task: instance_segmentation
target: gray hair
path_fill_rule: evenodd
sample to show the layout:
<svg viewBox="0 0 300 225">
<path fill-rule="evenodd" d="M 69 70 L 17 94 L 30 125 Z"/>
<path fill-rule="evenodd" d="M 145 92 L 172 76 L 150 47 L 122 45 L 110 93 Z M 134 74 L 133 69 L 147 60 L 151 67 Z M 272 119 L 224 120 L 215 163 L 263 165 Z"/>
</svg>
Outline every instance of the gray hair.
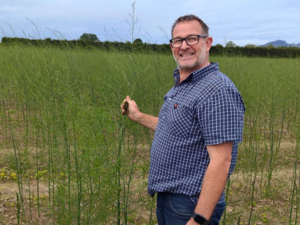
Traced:
<svg viewBox="0 0 300 225">
<path fill-rule="evenodd" d="M 187 21 L 191 21 L 195 20 L 199 22 L 201 26 L 203 31 L 203 35 L 209 35 L 208 30 L 209 32 L 209 27 L 198 17 L 192 14 L 190 14 L 182 16 L 175 20 L 175 21 L 172 26 L 171 35 L 173 38 L 173 32 L 174 28 L 178 23 Z"/>
</svg>

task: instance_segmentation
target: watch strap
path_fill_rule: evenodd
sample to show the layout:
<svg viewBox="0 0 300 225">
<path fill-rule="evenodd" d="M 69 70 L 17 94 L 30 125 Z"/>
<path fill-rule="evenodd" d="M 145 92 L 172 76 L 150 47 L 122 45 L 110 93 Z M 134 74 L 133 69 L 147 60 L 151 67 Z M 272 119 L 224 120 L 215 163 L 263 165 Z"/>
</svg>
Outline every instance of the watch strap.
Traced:
<svg viewBox="0 0 300 225">
<path fill-rule="evenodd" d="M 198 214 L 194 212 L 192 216 L 195 222 L 196 222 L 201 225 L 209 225 L 209 220 L 208 220 L 205 218 L 200 214 Z"/>
</svg>

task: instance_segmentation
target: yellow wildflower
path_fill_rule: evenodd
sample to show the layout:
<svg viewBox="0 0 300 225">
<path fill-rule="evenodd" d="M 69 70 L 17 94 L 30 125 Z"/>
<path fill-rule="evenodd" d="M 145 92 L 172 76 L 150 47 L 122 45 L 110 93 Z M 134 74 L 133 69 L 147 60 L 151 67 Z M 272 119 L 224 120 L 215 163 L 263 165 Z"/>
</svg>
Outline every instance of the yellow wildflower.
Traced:
<svg viewBox="0 0 300 225">
<path fill-rule="evenodd" d="M 17 177 L 16 173 L 11 173 L 11 177 L 16 180 L 17 178 Z"/>
</svg>

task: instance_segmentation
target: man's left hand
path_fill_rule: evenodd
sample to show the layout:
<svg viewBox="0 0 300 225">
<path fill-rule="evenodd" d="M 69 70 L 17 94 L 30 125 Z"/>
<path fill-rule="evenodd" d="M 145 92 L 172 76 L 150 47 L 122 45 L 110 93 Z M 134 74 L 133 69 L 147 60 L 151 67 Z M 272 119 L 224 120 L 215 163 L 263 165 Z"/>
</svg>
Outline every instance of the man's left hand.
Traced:
<svg viewBox="0 0 300 225">
<path fill-rule="evenodd" d="M 191 218 L 187 223 L 186 225 L 199 225 L 199 224 L 195 222 L 193 218 Z"/>
</svg>

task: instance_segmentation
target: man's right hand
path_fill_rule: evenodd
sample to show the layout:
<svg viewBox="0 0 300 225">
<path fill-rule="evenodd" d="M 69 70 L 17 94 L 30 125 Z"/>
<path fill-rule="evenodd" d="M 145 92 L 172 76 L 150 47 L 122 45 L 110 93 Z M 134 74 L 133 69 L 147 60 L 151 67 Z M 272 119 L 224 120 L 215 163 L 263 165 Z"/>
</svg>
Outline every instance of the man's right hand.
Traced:
<svg viewBox="0 0 300 225">
<path fill-rule="evenodd" d="M 132 101 L 129 96 L 126 96 L 121 105 L 121 109 L 122 115 L 125 115 L 126 114 L 128 118 L 148 128 L 154 132 L 158 123 L 158 117 L 156 117 L 140 112 L 136 103 L 133 99 Z"/>
<path fill-rule="evenodd" d="M 123 101 L 121 105 L 121 109 L 122 115 L 127 115 L 129 119 L 134 120 L 132 121 L 137 121 L 141 115 L 141 112 L 140 112 L 136 103 L 133 99 L 132 101 L 129 96 L 126 96 L 126 97 Z"/>
</svg>

